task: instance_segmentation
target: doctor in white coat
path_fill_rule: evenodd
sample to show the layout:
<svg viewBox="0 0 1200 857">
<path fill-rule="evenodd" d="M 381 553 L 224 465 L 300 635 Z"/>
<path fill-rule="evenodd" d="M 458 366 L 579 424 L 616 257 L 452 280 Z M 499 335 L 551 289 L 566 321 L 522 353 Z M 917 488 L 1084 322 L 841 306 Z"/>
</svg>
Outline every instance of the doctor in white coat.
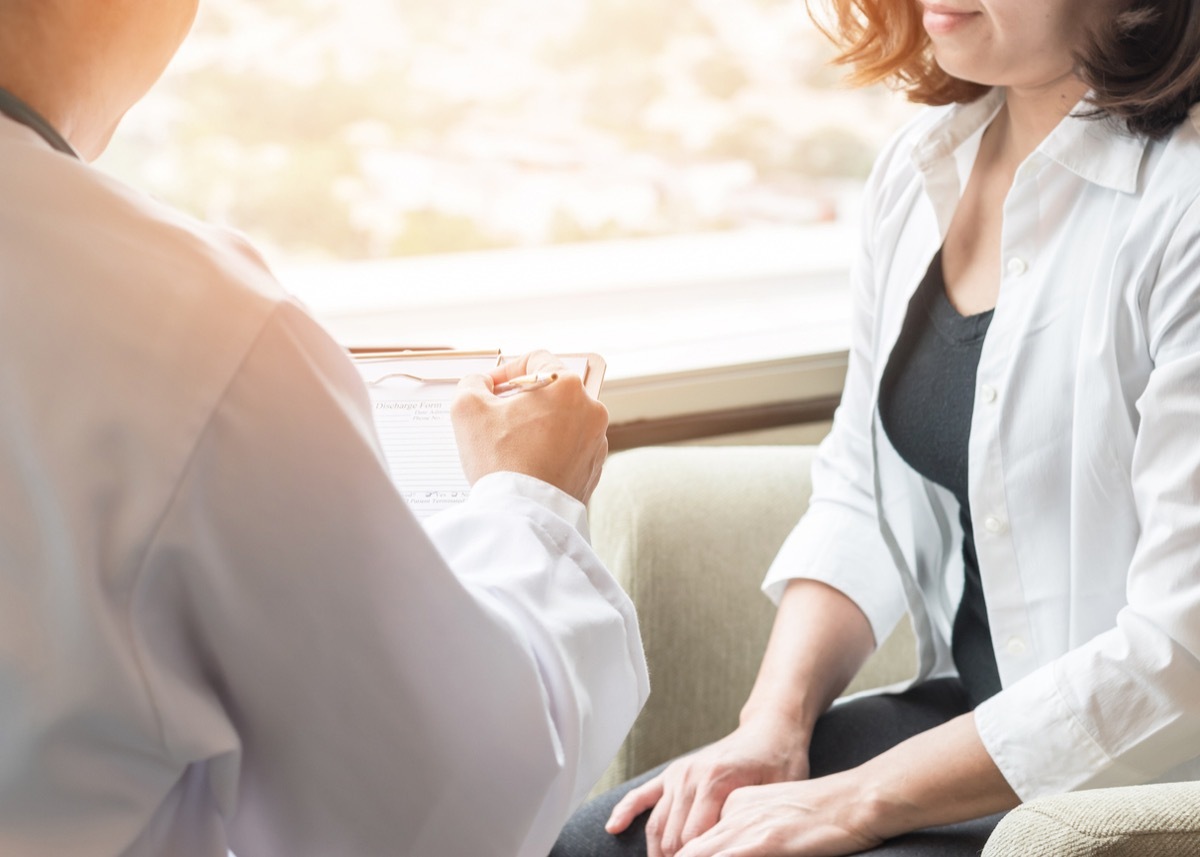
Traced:
<svg viewBox="0 0 1200 857">
<path fill-rule="evenodd" d="M 617 748 L 648 692 L 633 608 L 587 544 L 584 506 L 605 455 L 607 415 L 573 376 L 513 398 L 491 394 L 506 372 L 464 381 L 455 410 L 461 452 L 474 488 L 466 504 L 422 527 L 391 484 L 362 385 L 342 350 L 279 288 L 254 251 L 237 237 L 177 215 L 89 167 L 123 114 L 156 79 L 192 23 L 197 0 L 0 0 L 0 655 L 0 855 L 217 857 L 224 854 L 449 857 L 542 855 Z M 553 367 L 543 353 L 521 360 L 509 373 Z"/>
</svg>

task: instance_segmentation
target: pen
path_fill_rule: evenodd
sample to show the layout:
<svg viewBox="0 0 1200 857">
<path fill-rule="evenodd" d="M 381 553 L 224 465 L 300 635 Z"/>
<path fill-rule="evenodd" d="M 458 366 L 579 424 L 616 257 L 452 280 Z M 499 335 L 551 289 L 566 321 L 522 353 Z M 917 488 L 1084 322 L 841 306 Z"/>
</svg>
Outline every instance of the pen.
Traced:
<svg viewBox="0 0 1200 857">
<path fill-rule="evenodd" d="M 542 373 L 522 375 L 496 385 L 493 389 L 494 394 L 529 391 L 543 387 L 558 379 L 558 372 L 553 373 Z"/>
</svg>

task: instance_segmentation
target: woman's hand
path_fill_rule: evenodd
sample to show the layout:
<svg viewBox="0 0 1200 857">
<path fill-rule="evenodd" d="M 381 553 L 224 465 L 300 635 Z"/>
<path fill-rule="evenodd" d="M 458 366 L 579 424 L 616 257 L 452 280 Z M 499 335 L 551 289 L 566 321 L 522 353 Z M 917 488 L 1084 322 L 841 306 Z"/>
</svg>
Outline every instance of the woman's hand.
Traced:
<svg viewBox="0 0 1200 857">
<path fill-rule="evenodd" d="M 961 822 L 1013 808 L 1019 801 L 982 744 L 971 712 L 914 736 L 856 768 L 813 780 L 744 788 L 729 794 L 718 823 L 679 851 L 676 857 L 834 857 L 860 853 L 890 838 L 913 830 Z"/>
<path fill-rule="evenodd" d="M 879 845 L 885 837 L 871 828 L 869 808 L 873 803 L 855 783 L 855 771 L 814 780 L 741 788 L 729 795 L 718 824 L 678 852 L 678 857 L 832 857 L 856 854 Z"/>
<path fill-rule="evenodd" d="M 800 579 L 791 581 L 783 595 L 758 677 L 741 715 L 741 726 L 727 737 L 671 765 L 662 775 L 629 792 L 614 808 L 606 828 L 610 834 L 624 831 L 637 815 L 652 809 L 646 828 L 648 857 L 670 857 L 717 823 L 730 792 L 748 786 L 807 779 L 809 773 L 808 744 L 814 724 L 851 679 L 874 646 L 873 634 L 865 616 L 846 595 L 819 581 Z"/>
<path fill-rule="evenodd" d="M 659 776 L 628 793 L 614 808 L 606 827 L 610 834 L 625 830 L 635 817 L 654 807 L 646 826 L 646 836 L 649 857 L 672 857 L 689 842 L 709 830 L 720 818 L 728 795 L 746 786 L 802 779 L 808 775 L 807 734 L 792 721 L 764 717 L 746 723 L 721 740 L 677 761 Z"/>
</svg>

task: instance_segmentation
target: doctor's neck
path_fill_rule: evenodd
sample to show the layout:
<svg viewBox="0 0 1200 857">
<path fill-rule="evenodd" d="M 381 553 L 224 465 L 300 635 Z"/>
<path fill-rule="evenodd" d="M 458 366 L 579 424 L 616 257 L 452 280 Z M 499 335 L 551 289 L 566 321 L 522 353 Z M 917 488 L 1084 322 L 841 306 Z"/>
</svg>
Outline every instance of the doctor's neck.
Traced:
<svg viewBox="0 0 1200 857">
<path fill-rule="evenodd" d="M 196 0 L 121 0 L 115 3 L 92 0 L 0 0 L 0 86 L 27 104 L 62 135 L 85 159 L 92 160 L 104 150 L 119 120 L 159 76 L 191 23 Z"/>
<path fill-rule="evenodd" d="M 70 29 L 62 30 L 58 15 L 52 9 L 59 4 L 46 3 L 44 9 L 38 9 L 39 0 L 0 0 L 0 86 L 25 103 L 57 130 L 82 156 L 89 160 L 97 156 L 104 148 L 113 124 L 112 120 L 105 122 L 104 97 L 89 80 L 91 73 L 89 55 L 95 52 L 78 43 Z"/>
</svg>

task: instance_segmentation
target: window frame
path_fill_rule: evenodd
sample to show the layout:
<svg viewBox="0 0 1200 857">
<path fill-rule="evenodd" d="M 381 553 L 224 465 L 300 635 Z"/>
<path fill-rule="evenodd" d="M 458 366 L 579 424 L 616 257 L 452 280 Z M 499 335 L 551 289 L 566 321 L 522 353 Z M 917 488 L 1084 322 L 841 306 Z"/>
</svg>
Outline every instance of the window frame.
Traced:
<svg viewBox="0 0 1200 857">
<path fill-rule="evenodd" d="M 511 354 L 541 346 L 564 352 L 596 351 L 609 365 L 601 398 L 610 411 L 612 449 L 692 440 L 828 421 L 837 405 L 846 371 L 850 306 L 848 279 L 855 231 L 849 220 L 836 225 L 766 229 L 391 260 L 279 268 L 279 278 L 343 346 L 497 348 Z M 655 342 L 637 341 L 634 331 L 661 330 Z"/>
</svg>

